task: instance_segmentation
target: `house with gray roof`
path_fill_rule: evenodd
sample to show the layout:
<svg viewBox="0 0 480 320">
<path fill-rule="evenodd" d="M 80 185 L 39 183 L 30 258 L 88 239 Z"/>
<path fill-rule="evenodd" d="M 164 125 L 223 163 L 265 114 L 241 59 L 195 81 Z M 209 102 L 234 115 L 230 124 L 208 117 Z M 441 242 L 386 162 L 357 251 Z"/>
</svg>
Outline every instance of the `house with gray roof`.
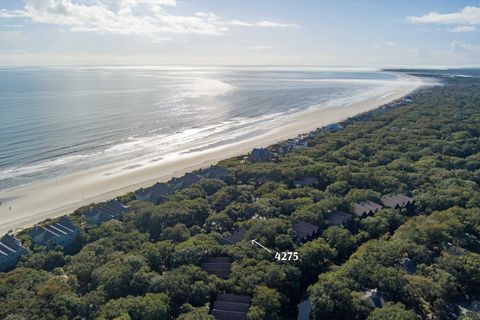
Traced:
<svg viewBox="0 0 480 320">
<path fill-rule="evenodd" d="M 7 233 L 0 240 L 0 272 L 4 272 L 9 270 L 15 267 L 19 260 L 22 255 L 28 254 L 28 250 L 21 244 L 20 240 L 16 239 L 13 234 Z"/>
<path fill-rule="evenodd" d="M 187 173 L 183 176 L 178 178 L 172 178 L 168 183 L 175 189 L 182 189 L 186 188 L 199 181 L 201 178 L 199 175 L 191 173 Z"/>
<path fill-rule="evenodd" d="M 228 257 L 211 257 L 205 259 L 205 261 L 201 264 L 201 268 L 209 274 L 214 275 L 218 277 L 226 280 L 230 277 L 232 258 Z"/>
<path fill-rule="evenodd" d="M 251 153 L 249 157 L 250 161 L 254 163 L 257 162 L 267 162 L 272 160 L 272 155 L 270 151 L 265 148 L 254 148 Z"/>
<path fill-rule="evenodd" d="M 296 180 L 293 182 L 294 186 L 298 188 L 303 187 L 311 187 L 318 183 L 318 178 L 310 176 L 309 176 Z"/>
<path fill-rule="evenodd" d="M 317 236 L 319 231 L 319 227 L 310 223 L 303 221 L 298 221 L 293 224 L 293 228 L 296 238 L 301 242 L 305 242 L 310 240 Z"/>
<path fill-rule="evenodd" d="M 212 314 L 216 320 L 247 320 L 247 314 L 249 310 L 251 302 L 251 296 L 241 295 L 227 294 L 223 294 L 218 294 L 215 301 L 213 305 Z"/>
<path fill-rule="evenodd" d="M 326 224 L 330 226 L 339 226 L 350 227 L 351 223 L 353 219 L 353 215 L 349 213 L 346 213 L 341 211 L 333 210 L 335 211 L 330 211 L 325 214 L 324 216 Z"/>
<path fill-rule="evenodd" d="M 88 223 L 95 225 L 99 225 L 104 222 L 108 221 L 112 219 L 118 219 L 123 214 L 128 211 L 128 208 L 124 206 L 121 202 L 116 199 L 107 202 L 98 206 L 93 206 L 88 209 L 84 216 Z"/>
<path fill-rule="evenodd" d="M 214 165 L 213 165 L 208 168 L 201 170 L 200 169 L 199 175 L 210 179 L 216 179 L 225 180 L 229 172 L 228 170 L 222 167 Z"/>
<path fill-rule="evenodd" d="M 416 271 L 416 264 L 414 261 L 407 257 L 403 257 L 397 261 L 397 266 L 404 271 L 409 274 L 414 274 Z"/>
<path fill-rule="evenodd" d="M 398 194 L 394 195 L 391 195 L 383 196 L 380 200 L 384 207 L 388 208 L 399 209 L 406 209 L 408 214 L 409 213 L 414 213 L 414 209 L 415 203 L 413 198 L 406 196 L 402 194 Z"/>
<path fill-rule="evenodd" d="M 245 230 L 241 229 L 242 230 L 237 230 L 235 231 L 230 235 L 219 239 L 220 244 L 225 245 L 237 244 L 238 243 L 242 241 L 245 237 Z"/>
<path fill-rule="evenodd" d="M 76 225 L 69 217 L 65 216 L 58 221 L 44 226 L 36 225 L 30 230 L 29 235 L 31 240 L 37 245 L 44 246 L 50 249 L 60 246 L 64 248 L 68 248 L 76 239 L 79 236 L 80 232 L 79 228 Z"/>
<path fill-rule="evenodd" d="M 380 210 L 383 207 L 379 204 L 371 201 L 364 201 L 366 202 L 355 203 L 353 206 L 353 213 L 357 216 L 362 218 L 364 217 L 373 215 L 376 211 Z"/>
<path fill-rule="evenodd" d="M 136 200 L 141 201 L 149 201 L 155 204 L 159 204 L 164 198 L 164 197 L 173 193 L 173 188 L 169 184 L 165 183 L 157 183 L 150 187 L 146 188 L 142 188 L 136 191 L 135 192 L 135 196 Z"/>
<path fill-rule="evenodd" d="M 385 295 L 384 295 L 375 288 L 376 289 L 370 289 L 364 292 L 362 297 L 364 301 L 365 304 L 371 308 L 383 308 L 388 300 Z"/>
</svg>

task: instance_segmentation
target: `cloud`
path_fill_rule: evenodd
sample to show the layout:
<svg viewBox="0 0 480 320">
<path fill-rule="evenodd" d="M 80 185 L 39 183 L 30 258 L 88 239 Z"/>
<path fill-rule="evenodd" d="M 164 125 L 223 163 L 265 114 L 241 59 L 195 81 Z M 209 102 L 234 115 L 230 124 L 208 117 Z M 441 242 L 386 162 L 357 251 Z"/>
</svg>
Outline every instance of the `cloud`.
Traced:
<svg viewBox="0 0 480 320">
<path fill-rule="evenodd" d="M 453 41 L 450 45 L 450 47 L 451 53 L 456 54 L 462 54 L 473 55 L 477 56 L 480 55 L 480 45 L 470 44 L 472 43 L 467 43 L 459 41 Z"/>
<path fill-rule="evenodd" d="M 449 29 L 448 30 L 448 31 L 455 32 L 471 32 L 478 31 L 478 29 L 476 27 L 472 26 L 467 26 L 462 25 Z"/>
<path fill-rule="evenodd" d="M 23 26 L 19 24 L 2 24 L 3 27 L 8 28 L 22 28 Z"/>
<path fill-rule="evenodd" d="M 451 13 L 443 13 L 432 12 L 422 16 L 411 16 L 407 17 L 407 21 L 417 24 L 454 24 L 463 26 L 467 26 L 480 25 L 480 7 L 467 6 L 460 11 Z"/>
<path fill-rule="evenodd" d="M 20 10 L 10 10 L 0 9 L 0 17 L 7 18 L 26 18 L 37 23 L 57 25 L 73 32 L 93 32 L 103 34 L 138 35 L 149 36 L 157 42 L 162 42 L 169 38 L 162 36 L 166 34 L 188 34 L 211 35 L 222 35 L 229 31 L 229 27 L 235 26 L 242 27 L 296 27 L 296 24 L 287 24 L 270 21 L 246 22 L 239 20 L 227 21 L 211 12 L 198 12 L 193 15 L 177 15 L 168 13 L 167 8 L 176 6 L 176 0 L 93 0 L 81 3 L 70 0 L 25 0 L 24 8 Z"/>
<path fill-rule="evenodd" d="M 250 49 L 257 50 L 264 50 L 272 48 L 268 46 L 253 46 L 249 48 L 252 48 Z"/>
<path fill-rule="evenodd" d="M 265 20 L 257 22 L 247 22 L 239 20 L 232 20 L 227 23 L 234 26 L 253 27 L 261 27 L 272 28 L 279 27 L 284 28 L 286 27 L 295 28 L 299 26 L 297 24 L 289 23 L 288 24 L 269 21 Z"/>
</svg>

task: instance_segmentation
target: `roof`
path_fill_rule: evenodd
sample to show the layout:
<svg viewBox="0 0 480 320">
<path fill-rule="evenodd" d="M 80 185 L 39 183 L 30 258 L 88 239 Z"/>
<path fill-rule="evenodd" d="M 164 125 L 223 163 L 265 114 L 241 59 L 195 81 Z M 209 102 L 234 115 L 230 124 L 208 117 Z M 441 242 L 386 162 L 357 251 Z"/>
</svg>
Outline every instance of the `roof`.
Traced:
<svg viewBox="0 0 480 320">
<path fill-rule="evenodd" d="M 450 243 L 447 243 L 447 253 L 451 255 L 457 256 L 461 256 L 466 254 L 467 252 L 467 250 L 458 246 L 454 245 Z"/>
<path fill-rule="evenodd" d="M 235 244 L 243 240 L 245 236 L 245 230 L 237 230 L 239 231 L 235 231 L 230 235 L 226 237 L 220 238 L 219 241 L 222 244 L 228 245 L 229 244 Z"/>
<path fill-rule="evenodd" d="M 23 253 L 27 251 L 27 249 L 22 246 L 20 240 L 16 239 L 13 235 L 6 233 L 0 240 L 0 254 L 5 255 L 3 256 L 17 255 Z"/>
<path fill-rule="evenodd" d="M 231 267 L 231 263 L 232 259 L 229 257 L 213 257 L 211 258 L 207 258 L 204 263 L 201 264 L 201 268 L 205 271 L 210 274 L 215 275 L 223 279 L 228 279 L 230 276 Z"/>
<path fill-rule="evenodd" d="M 318 182 L 318 179 L 315 177 L 309 176 L 307 177 L 303 177 L 302 179 L 294 181 L 294 185 L 296 185 L 304 187 L 311 186 Z"/>
<path fill-rule="evenodd" d="M 392 208 L 402 208 L 407 206 L 408 205 L 413 204 L 414 200 L 415 199 L 406 196 L 402 194 L 399 194 L 395 195 L 383 196 L 380 200 L 385 207 Z"/>
<path fill-rule="evenodd" d="M 201 170 L 199 174 L 205 177 L 210 178 L 214 178 L 221 179 L 225 177 L 228 173 L 228 170 L 222 167 L 217 166 L 213 165 L 206 169 Z"/>
<path fill-rule="evenodd" d="M 314 235 L 318 232 L 319 228 L 318 226 L 309 223 L 304 221 L 297 221 L 293 226 L 294 231 L 297 238 L 301 240 L 305 240 L 309 237 L 313 236 Z"/>
<path fill-rule="evenodd" d="M 256 161 L 268 161 L 271 156 L 270 152 L 265 148 L 254 148 L 251 153 L 250 156 L 251 160 Z"/>
<path fill-rule="evenodd" d="M 377 289 L 372 289 L 365 291 L 363 294 L 363 298 L 366 304 L 372 308 L 379 308 L 383 307 L 386 303 L 386 300 L 384 296 L 380 293 L 379 293 Z"/>
<path fill-rule="evenodd" d="M 28 253 L 28 250 L 22 246 L 21 242 L 17 239 L 11 234 L 7 233 L 0 240 L 0 272 L 7 271 L 16 265 L 20 257 L 21 256 Z"/>
<path fill-rule="evenodd" d="M 246 320 L 248 311 L 250 307 L 251 300 L 250 296 L 227 294 L 218 294 L 216 300 L 213 305 L 212 315 L 218 320 Z"/>
<path fill-rule="evenodd" d="M 358 216 L 361 217 L 365 215 L 371 215 L 383 207 L 379 204 L 371 201 L 365 201 L 367 202 L 356 203 L 354 204 L 354 208 L 353 213 Z"/>
<path fill-rule="evenodd" d="M 43 226 L 44 227 L 37 225 L 29 231 L 29 236 L 35 243 L 43 245 L 48 243 L 47 242 L 51 240 L 55 242 L 70 234 L 73 234 L 79 229 L 69 217 L 65 216 L 59 220 L 50 224 Z"/>
<path fill-rule="evenodd" d="M 84 215 L 90 222 L 99 223 L 118 218 L 122 214 L 129 210 L 123 204 L 115 199 L 103 204 L 99 206 L 91 207 L 88 210 Z"/>
<path fill-rule="evenodd" d="M 186 188 L 193 184 L 197 182 L 201 179 L 201 177 L 195 174 L 191 173 L 186 173 L 183 177 L 177 178 L 173 178 L 168 182 L 176 188 Z"/>
<path fill-rule="evenodd" d="M 171 194 L 173 192 L 172 188 L 169 184 L 165 183 L 156 183 L 156 184 L 150 187 L 146 188 L 142 188 L 136 191 L 135 192 L 135 193 L 137 200 L 144 200 L 151 201 L 155 203 L 157 203 L 161 201 L 161 197 L 165 195 Z"/>
<path fill-rule="evenodd" d="M 409 274 L 414 274 L 416 271 L 416 263 L 407 257 L 406 257 L 398 260 L 398 266 L 402 269 Z"/>
<path fill-rule="evenodd" d="M 353 216 L 352 214 L 339 211 L 332 211 L 327 213 L 324 217 L 327 224 L 335 226 L 336 225 L 341 225 L 351 220 Z"/>
</svg>

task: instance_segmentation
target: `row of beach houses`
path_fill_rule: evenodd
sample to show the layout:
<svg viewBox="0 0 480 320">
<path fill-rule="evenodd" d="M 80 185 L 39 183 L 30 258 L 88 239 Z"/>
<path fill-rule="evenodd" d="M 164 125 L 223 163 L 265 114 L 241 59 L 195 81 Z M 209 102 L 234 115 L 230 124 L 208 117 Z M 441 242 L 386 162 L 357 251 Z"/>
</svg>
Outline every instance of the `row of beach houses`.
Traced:
<svg viewBox="0 0 480 320">
<path fill-rule="evenodd" d="M 80 229 L 69 217 L 65 216 L 56 221 L 42 226 L 40 225 L 36 225 L 29 231 L 28 235 L 33 244 L 40 246 L 44 246 L 47 249 L 52 249 L 58 247 L 67 248 L 72 245 L 79 235 L 80 233 Z M 15 267 L 22 256 L 28 254 L 29 250 L 23 246 L 20 240 L 16 238 L 12 233 L 8 233 L 0 239 L 0 272 L 7 271 Z"/>
<path fill-rule="evenodd" d="M 56 248 L 68 249 L 73 245 L 80 234 L 80 228 L 69 216 L 64 216 L 59 219 L 48 224 L 36 225 L 28 232 L 28 236 L 32 244 L 43 247 L 47 250 L 58 249 Z M 148 188 L 143 188 L 136 191 L 135 196 L 136 200 L 143 201 L 150 201 L 157 204 L 162 200 L 164 196 L 172 194 L 175 190 L 185 188 L 197 182 L 203 177 L 224 179 L 228 172 L 226 169 L 216 166 L 212 166 L 209 168 L 201 170 L 197 174 L 188 173 L 179 178 L 172 178 L 168 183 L 158 183 Z M 128 211 L 128 208 L 115 198 L 113 200 L 88 207 L 82 214 L 87 224 L 92 225 L 99 225 L 113 219 L 120 219 L 122 215 Z M 10 270 L 16 266 L 22 256 L 28 254 L 29 251 L 13 233 L 7 233 L 0 240 L 0 272 L 4 272 Z"/>
</svg>

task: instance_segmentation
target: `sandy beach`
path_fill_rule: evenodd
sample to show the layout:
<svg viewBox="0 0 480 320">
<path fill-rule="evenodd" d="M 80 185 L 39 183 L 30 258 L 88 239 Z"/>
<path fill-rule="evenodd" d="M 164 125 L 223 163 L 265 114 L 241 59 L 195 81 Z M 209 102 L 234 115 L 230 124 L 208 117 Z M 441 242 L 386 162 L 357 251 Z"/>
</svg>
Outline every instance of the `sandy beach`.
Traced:
<svg viewBox="0 0 480 320">
<path fill-rule="evenodd" d="M 101 166 L 93 169 L 54 179 L 23 186 L 16 189 L 0 192 L 0 234 L 12 230 L 27 227 L 46 219 L 68 214 L 77 208 L 90 203 L 103 201 L 152 184 L 158 181 L 168 180 L 173 176 L 179 176 L 188 171 L 208 166 L 226 158 L 247 153 L 254 147 L 267 146 L 277 142 L 353 116 L 360 113 L 368 111 L 406 95 L 424 84 L 421 79 L 408 76 L 409 81 L 400 82 L 398 87 L 377 97 L 367 99 L 340 107 L 332 105 L 293 114 L 262 128 L 263 133 L 251 138 L 233 141 L 221 145 L 205 148 L 205 144 L 184 149 L 171 151 L 160 159 L 157 155 L 155 159 L 146 157 L 132 161 L 116 163 L 115 165 Z M 135 163 L 140 162 L 144 164 L 139 166 Z"/>
</svg>

